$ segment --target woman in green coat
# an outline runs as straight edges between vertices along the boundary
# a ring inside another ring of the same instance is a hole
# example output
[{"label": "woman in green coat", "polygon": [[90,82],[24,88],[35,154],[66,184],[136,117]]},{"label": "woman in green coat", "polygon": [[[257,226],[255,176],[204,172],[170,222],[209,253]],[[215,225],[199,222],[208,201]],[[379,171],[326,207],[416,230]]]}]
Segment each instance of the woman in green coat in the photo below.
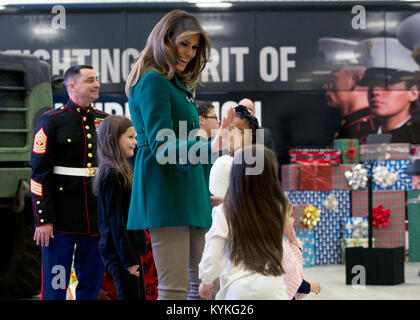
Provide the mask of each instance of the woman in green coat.
[{"label": "woman in green coat", "polygon": [[226,136],[233,125],[234,109],[229,111],[212,143],[203,140],[197,140],[195,136],[199,128],[199,118],[194,102],[193,92],[200,73],[204,68],[210,55],[210,41],[196,18],[182,11],[174,10],[165,15],[153,29],[127,80],[126,89],[131,117],[136,130],[139,149],[136,156],[131,200],[127,228],[132,230],[149,229],[158,277],[158,299],[198,299],[198,266],[204,247],[204,236],[211,223],[211,210],[210,197],[201,162],[208,162],[224,146],[228,146]]}]

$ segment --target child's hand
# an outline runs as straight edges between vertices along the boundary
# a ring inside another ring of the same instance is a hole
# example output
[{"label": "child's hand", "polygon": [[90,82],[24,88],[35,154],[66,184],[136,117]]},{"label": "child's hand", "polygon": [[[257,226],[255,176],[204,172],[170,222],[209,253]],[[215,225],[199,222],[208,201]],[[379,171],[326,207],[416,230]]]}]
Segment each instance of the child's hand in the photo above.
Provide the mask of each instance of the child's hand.
[{"label": "child's hand", "polygon": [[212,208],[215,207],[224,202],[224,197],[216,196],[210,196],[211,206]]},{"label": "child's hand", "polygon": [[140,272],[138,271],[139,267],[139,265],[134,265],[127,268],[127,269],[129,273],[138,277],[140,276]]},{"label": "child's hand", "polygon": [[201,283],[199,287],[199,293],[200,297],[204,299],[208,299],[211,295],[211,293],[210,289],[212,288],[212,284],[208,285]]},{"label": "child's hand", "polygon": [[310,292],[314,292],[315,294],[319,294],[321,290],[321,287],[319,283],[315,282],[310,282]]}]

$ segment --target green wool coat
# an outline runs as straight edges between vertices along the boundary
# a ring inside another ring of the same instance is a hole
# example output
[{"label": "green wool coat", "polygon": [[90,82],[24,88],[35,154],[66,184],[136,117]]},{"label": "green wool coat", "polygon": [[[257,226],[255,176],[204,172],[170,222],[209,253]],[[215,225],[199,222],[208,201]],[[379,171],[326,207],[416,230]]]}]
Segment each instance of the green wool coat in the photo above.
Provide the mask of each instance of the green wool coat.
[{"label": "green wool coat", "polygon": [[[129,101],[129,108],[134,127],[137,133],[138,149],[135,162],[132,192],[127,227],[132,230],[174,226],[194,226],[202,228],[211,228],[211,213],[210,196],[201,161],[197,162],[186,156],[187,152],[195,154],[202,159],[209,162],[212,155],[209,141],[193,139],[186,140],[191,131],[199,130],[199,119],[192,92],[175,76],[171,81],[154,71],[148,71],[140,79],[136,85],[131,88]],[[181,127],[185,128],[186,135],[180,134]]]}]

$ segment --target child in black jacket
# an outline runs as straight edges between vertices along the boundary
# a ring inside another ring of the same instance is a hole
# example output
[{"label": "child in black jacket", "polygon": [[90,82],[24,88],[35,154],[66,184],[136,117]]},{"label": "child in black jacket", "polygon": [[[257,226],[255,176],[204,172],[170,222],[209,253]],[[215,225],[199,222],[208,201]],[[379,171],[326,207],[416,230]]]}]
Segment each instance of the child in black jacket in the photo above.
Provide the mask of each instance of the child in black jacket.
[{"label": "child in black jacket", "polygon": [[97,151],[99,163],[98,171],[95,176],[94,189],[98,195],[98,224],[101,235],[99,243],[99,250],[105,267],[114,279],[119,300],[146,300],[146,294],[144,276],[140,255],[146,254],[146,238],[143,230],[127,230],[126,226],[130,201],[133,171],[131,166],[127,160],[133,153],[136,146],[136,133],[130,119],[122,116],[113,115],[106,118],[99,126]]}]

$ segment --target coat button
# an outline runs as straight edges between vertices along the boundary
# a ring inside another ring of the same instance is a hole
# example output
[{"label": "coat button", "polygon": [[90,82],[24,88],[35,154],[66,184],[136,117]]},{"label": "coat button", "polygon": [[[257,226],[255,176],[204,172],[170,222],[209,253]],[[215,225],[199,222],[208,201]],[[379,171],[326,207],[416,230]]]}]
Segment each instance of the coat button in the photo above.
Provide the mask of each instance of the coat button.
[{"label": "coat button", "polygon": [[40,219],[40,223],[44,223],[44,219]]},{"label": "coat button", "polygon": [[92,144],[90,142],[88,145],[88,148],[92,148]]},{"label": "coat button", "polygon": [[77,112],[81,113],[80,112],[80,108],[77,108]]},{"label": "coat button", "polygon": [[93,157],[92,153],[88,153],[88,157],[91,158]]},{"label": "coat button", "polygon": [[91,163],[87,163],[87,167],[90,168],[92,166]]},{"label": "coat button", "polygon": [[41,214],[41,213],[44,211],[40,210],[37,212]]},{"label": "coat button", "polygon": [[87,124],[85,127],[88,131],[90,128]]},{"label": "coat button", "polygon": [[87,136],[88,139],[92,139],[90,138],[92,137],[90,133],[88,133]]},{"label": "coat button", "polygon": [[83,121],[87,121],[85,120],[87,119],[84,115],[83,120]]},{"label": "coat button", "polygon": [[72,140],[70,138],[66,140],[68,141],[66,142],[71,143]]},{"label": "coat button", "polygon": [[40,201],[35,202],[39,205],[40,203]]},{"label": "coat button", "polygon": [[60,186],[59,191],[62,191],[63,189],[63,187],[61,187]]}]

